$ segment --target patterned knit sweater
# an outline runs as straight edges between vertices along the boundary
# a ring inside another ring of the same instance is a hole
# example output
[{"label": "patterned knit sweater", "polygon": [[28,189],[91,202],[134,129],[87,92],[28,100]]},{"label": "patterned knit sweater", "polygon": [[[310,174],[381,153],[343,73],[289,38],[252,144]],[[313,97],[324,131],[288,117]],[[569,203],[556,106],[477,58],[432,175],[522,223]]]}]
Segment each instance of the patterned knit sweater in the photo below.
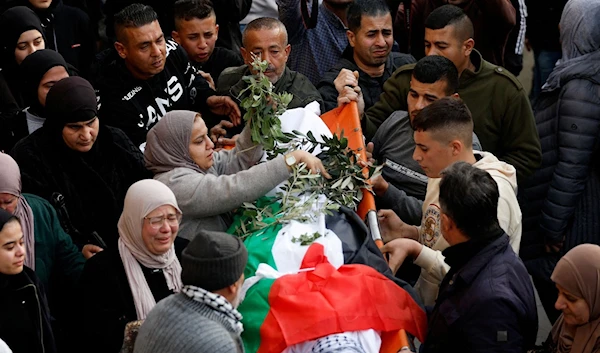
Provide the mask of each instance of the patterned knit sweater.
[{"label": "patterned knit sweater", "polygon": [[180,293],[171,296],[159,302],[149,314],[140,329],[135,344],[134,353],[177,353],[184,352],[207,353],[221,353],[244,352],[243,345],[240,337],[236,335],[232,324],[211,307],[191,299],[184,294]]}]

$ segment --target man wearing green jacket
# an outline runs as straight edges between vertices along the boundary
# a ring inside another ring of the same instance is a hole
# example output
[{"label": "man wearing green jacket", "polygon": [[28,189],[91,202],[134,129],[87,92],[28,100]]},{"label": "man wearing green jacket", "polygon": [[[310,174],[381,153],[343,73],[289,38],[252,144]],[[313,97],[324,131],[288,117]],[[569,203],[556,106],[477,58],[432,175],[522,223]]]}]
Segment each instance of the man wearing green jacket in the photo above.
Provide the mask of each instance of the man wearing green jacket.
[{"label": "man wearing green jacket", "polygon": [[[480,140],[484,151],[490,152],[516,168],[519,181],[531,174],[541,164],[541,148],[533,114],[527,95],[519,81],[505,69],[494,65],[482,59],[481,55],[474,47],[472,23],[460,8],[452,5],[445,5],[433,11],[427,19],[425,25],[425,55],[441,55],[451,60],[457,67],[460,77],[458,93],[471,111],[474,122],[474,131]],[[386,81],[379,101],[363,115],[362,128],[367,140],[371,140],[378,128],[395,110],[407,110],[406,98],[409,93],[411,76],[414,64],[402,66]],[[350,92],[346,99],[341,95],[339,99],[340,103],[353,99],[363,99]]]}]

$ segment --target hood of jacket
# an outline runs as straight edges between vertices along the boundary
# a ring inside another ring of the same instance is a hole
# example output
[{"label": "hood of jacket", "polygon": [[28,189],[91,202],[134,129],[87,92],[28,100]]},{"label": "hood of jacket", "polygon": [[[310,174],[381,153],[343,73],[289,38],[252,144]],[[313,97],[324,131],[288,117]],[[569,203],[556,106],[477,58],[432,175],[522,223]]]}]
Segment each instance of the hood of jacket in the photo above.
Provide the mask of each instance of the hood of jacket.
[{"label": "hood of jacket", "polygon": [[474,151],[474,154],[477,158],[479,155],[478,161],[473,165],[478,168],[486,171],[494,177],[498,177],[506,181],[512,188],[516,193],[518,184],[517,183],[516,169],[511,165],[505,162],[498,160],[498,158],[491,153],[487,152],[478,151]]}]

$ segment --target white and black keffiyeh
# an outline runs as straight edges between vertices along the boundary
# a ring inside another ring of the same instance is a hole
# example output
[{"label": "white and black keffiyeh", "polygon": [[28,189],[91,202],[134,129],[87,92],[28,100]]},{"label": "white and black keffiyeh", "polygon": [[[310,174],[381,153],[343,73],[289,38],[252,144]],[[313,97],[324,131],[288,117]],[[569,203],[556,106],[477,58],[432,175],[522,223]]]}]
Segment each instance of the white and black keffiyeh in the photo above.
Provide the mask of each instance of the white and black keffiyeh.
[{"label": "white and black keffiyeh", "polygon": [[312,350],[312,353],[365,353],[364,349],[360,343],[354,339],[342,333],[334,334],[323,337],[317,340]]},{"label": "white and black keffiyeh", "polygon": [[200,302],[214,309],[218,315],[222,316],[225,319],[230,322],[236,334],[241,334],[243,330],[243,325],[241,321],[243,317],[232,305],[226,298],[218,294],[210,292],[202,288],[190,285],[185,285],[181,291],[183,293],[193,300]]}]

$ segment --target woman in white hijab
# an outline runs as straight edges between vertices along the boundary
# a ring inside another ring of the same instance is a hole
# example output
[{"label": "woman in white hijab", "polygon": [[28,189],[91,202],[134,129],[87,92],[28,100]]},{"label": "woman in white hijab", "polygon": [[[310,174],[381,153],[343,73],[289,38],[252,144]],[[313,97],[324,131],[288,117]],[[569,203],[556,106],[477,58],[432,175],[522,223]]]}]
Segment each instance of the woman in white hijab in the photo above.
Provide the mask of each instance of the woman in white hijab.
[{"label": "woman in white hijab", "polygon": [[172,191],[162,183],[154,180],[141,180],[130,187],[125,197],[124,208],[118,223],[119,240],[117,249],[106,250],[96,255],[86,263],[82,277],[84,307],[90,312],[86,314],[82,335],[87,343],[87,352],[118,352],[123,342],[125,325],[131,321],[143,320],[157,302],[181,289],[181,267],[176,254],[180,254],[188,242],[177,237],[182,214]]}]

